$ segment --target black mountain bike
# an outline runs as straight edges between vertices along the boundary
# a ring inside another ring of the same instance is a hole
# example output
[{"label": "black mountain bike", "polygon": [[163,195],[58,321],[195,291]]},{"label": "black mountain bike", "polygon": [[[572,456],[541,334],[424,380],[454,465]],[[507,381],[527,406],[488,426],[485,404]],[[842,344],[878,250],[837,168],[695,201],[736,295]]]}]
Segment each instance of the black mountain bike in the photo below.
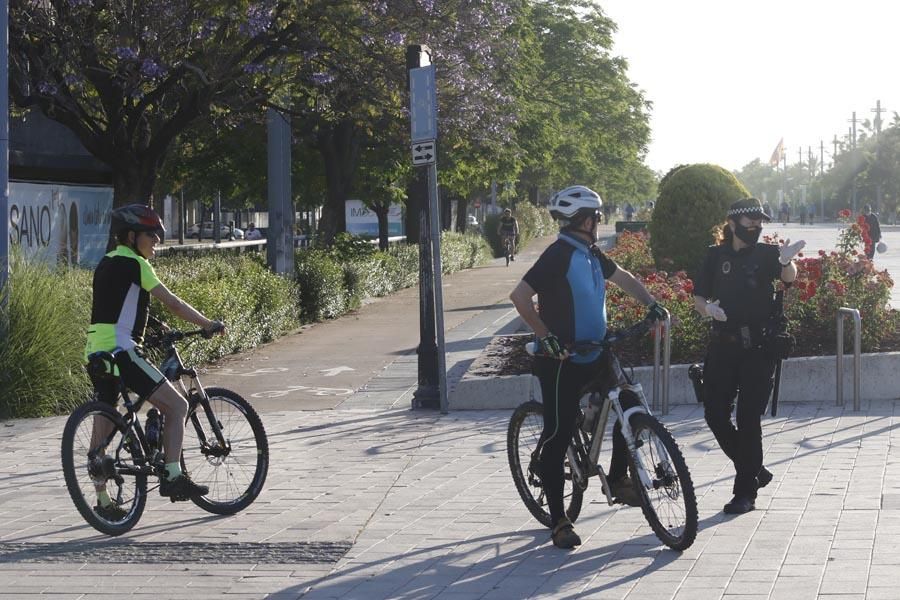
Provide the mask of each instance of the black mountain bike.
[{"label": "black mountain bike", "polygon": [[[136,525],[144,510],[148,492],[148,478],[164,478],[166,458],[163,454],[164,421],[148,436],[141,422],[139,412],[145,401],[133,401],[119,379],[119,393],[125,409],[124,415],[106,402],[90,401],[78,407],[67,420],[62,439],[62,465],[68,491],[79,512],[92,527],[107,535],[121,535]],[[183,364],[174,343],[191,336],[205,334],[203,330],[183,332],[172,330],[157,337],[148,337],[144,347],[161,349],[165,357],[160,366],[161,372],[181,389],[189,404],[181,461],[183,470],[189,473],[193,481],[210,488],[207,495],[190,499],[198,506],[209,512],[222,515],[235,514],[250,505],[261,491],[268,472],[269,456],[267,436],[259,416],[248,402],[235,392],[221,388],[204,388],[199,381],[196,370]],[[109,376],[107,364],[115,364],[113,354],[99,351],[89,357],[88,369],[92,374]],[[97,488],[106,487],[115,508],[111,510],[98,509],[96,505]],[[183,376],[189,377],[189,387],[184,385]]]},{"label": "black mountain bike", "polygon": [[[619,341],[648,332],[650,323],[643,321],[625,330],[609,333],[604,341],[579,343],[574,346],[575,354],[602,348],[607,354],[606,366],[595,381],[589,382],[582,394],[590,394],[587,409],[579,412],[574,435],[567,452],[564,467],[564,501],[568,518],[574,523],[580,513],[584,494],[591,476],[598,475],[609,505],[614,503],[603,467],[599,463],[599,455],[610,417],[619,422],[628,448],[628,464],[635,491],[640,499],[643,513],[655,534],[666,545],[676,550],[685,550],[695,541],[698,525],[697,504],[691,477],[681,451],[668,429],[652,415],[640,384],[636,384],[621,366],[611,347]],[[543,404],[529,400],[516,408],[510,420],[507,440],[508,460],[516,487],[529,512],[546,527],[553,527],[539,473],[539,442],[543,427]]]}]

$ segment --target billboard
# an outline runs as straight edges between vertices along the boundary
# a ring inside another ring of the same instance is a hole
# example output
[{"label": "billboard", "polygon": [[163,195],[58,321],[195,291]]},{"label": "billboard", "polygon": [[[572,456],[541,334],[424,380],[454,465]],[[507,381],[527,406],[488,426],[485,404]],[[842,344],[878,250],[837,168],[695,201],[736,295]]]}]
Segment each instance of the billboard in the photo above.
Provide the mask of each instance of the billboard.
[{"label": "billboard", "polygon": [[94,267],[105,254],[109,227],[109,214],[112,208],[113,189],[109,187],[75,186],[71,185],[9,182],[9,245],[18,245],[27,257],[36,257],[49,262]]},{"label": "billboard", "polygon": [[[359,200],[346,200],[345,205],[346,229],[351,234],[375,238],[378,236],[378,222],[376,214]],[[398,204],[391,204],[388,214],[388,236],[403,236],[403,206]]]}]

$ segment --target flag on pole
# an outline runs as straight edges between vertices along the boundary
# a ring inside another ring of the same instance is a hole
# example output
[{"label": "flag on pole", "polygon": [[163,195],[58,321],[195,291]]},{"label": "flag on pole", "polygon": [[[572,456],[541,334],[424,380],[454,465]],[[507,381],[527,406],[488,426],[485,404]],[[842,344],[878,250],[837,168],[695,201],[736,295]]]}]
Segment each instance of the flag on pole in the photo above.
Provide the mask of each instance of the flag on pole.
[{"label": "flag on pole", "polygon": [[783,137],[779,142],[774,151],[770,159],[770,166],[777,167],[781,161],[784,155]]}]

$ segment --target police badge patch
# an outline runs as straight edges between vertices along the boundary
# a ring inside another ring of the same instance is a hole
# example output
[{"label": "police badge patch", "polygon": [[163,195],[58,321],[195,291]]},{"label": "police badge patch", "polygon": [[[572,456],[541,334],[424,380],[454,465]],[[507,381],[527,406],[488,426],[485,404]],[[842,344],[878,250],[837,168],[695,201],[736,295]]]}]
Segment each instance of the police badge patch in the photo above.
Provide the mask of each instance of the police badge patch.
[{"label": "police badge patch", "polygon": [[729,274],[731,270],[731,265],[730,261],[724,261],[722,264],[721,269],[723,274]]}]

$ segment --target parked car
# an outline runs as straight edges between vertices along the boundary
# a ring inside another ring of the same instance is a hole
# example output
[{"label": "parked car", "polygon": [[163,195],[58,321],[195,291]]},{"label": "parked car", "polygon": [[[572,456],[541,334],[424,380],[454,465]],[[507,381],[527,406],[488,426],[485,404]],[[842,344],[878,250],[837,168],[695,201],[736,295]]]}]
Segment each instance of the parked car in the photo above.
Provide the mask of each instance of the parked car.
[{"label": "parked car", "polygon": [[[213,223],[209,222],[204,222],[202,225],[202,237],[205,239],[213,239]],[[201,228],[197,223],[187,229],[186,235],[190,238],[198,239]],[[226,240],[231,232],[227,224],[220,224],[220,237]],[[234,239],[244,239],[244,230],[235,227],[233,231]]]}]

